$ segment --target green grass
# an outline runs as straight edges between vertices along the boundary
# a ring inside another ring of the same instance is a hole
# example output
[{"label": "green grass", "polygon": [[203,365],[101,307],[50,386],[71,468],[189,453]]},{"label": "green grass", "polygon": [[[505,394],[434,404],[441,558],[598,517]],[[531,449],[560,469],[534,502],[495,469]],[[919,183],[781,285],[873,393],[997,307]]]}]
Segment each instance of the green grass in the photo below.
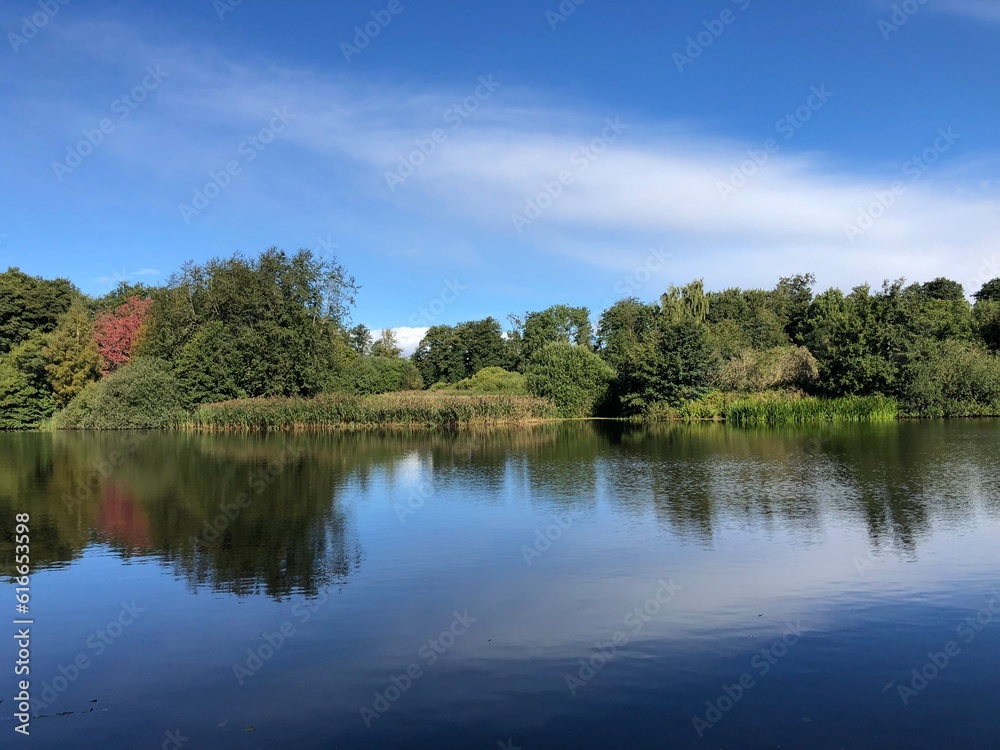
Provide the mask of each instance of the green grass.
[{"label": "green grass", "polygon": [[367,396],[336,394],[322,395],[312,399],[280,397],[236,400],[202,405],[194,413],[188,427],[223,431],[276,430],[350,427],[407,426],[411,427],[456,426],[483,426],[534,422],[556,418],[556,409],[550,402],[535,397],[503,395],[463,395],[415,391]]},{"label": "green grass", "polygon": [[756,398],[743,398],[730,404],[724,416],[728,423],[741,426],[776,425],[843,422],[858,423],[879,423],[896,421],[898,414],[898,406],[895,400],[880,396],[859,397],[858,396],[829,399],[805,398],[790,400],[783,400]]},{"label": "green grass", "polygon": [[696,400],[687,402],[678,407],[672,407],[665,404],[654,404],[646,415],[647,421],[722,421],[739,426],[780,425],[843,422],[893,422],[900,416],[896,400],[880,396],[862,397],[854,396],[826,399],[812,397],[796,392],[773,391],[749,394],[743,394],[714,391]]}]

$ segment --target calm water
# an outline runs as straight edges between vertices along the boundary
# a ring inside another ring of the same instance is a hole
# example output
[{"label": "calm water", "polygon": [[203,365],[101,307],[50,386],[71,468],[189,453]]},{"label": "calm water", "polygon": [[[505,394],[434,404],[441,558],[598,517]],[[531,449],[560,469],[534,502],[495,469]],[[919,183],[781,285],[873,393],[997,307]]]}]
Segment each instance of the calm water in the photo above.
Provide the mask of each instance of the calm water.
[{"label": "calm water", "polygon": [[[753,432],[711,426],[647,428],[578,424],[463,435],[344,435],[239,437],[180,434],[0,434],[0,563],[11,572],[14,513],[32,516],[32,694],[37,703],[29,740],[12,732],[14,646],[8,636],[0,647],[0,746],[51,748],[407,748],[462,749],[745,748],[996,750],[1000,747],[1000,422],[965,422]],[[15,614],[12,583],[0,604],[6,631]]]}]

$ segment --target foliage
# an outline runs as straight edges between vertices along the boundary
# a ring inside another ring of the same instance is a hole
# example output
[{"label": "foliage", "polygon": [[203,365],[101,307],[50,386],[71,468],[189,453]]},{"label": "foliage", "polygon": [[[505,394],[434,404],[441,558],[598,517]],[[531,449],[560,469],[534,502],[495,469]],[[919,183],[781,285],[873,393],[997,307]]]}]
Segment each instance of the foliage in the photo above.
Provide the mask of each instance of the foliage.
[{"label": "foliage", "polygon": [[365,324],[359,324],[347,330],[348,343],[351,349],[357,354],[361,356],[371,355],[372,337],[371,332]]},{"label": "foliage", "polygon": [[150,358],[138,358],[106,378],[89,385],[61,411],[55,415],[54,424],[59,429],[138,429],[171,427],[183,421],[186,415],[183,407],[179,384],[167,362]]},{"label": "foliage", "polygon": [[66,405],[90,383],[98,379],[100,372],[101,359],[88,313],[83,302],[76,298],[53,332],[47,336],[43,353],[46,363],[46,373],[53,392],[55,405],[60,408]]},{"label": "foliage", "polygon": [[469,377],[485,367],[503,367],[507,361],[507,350],[500,322],[491,317],[484,320],[467,322],[456,326],[439,325],[430,327],[416,349],[412,360],[419,370],[425,383],[430,384],[441,382],[452,384]]},{"label": "foliage", "polygon": [[351,362],[348,372],[349,382],[348,391],[362,395],[379,394],[400,391],[419,390],[423,388],[423,382],[419,371],[411,361],[399,358],[390,358],[386,356],[358,357]]},{"label": "foliage", "polygon": [[383,329],[378,339],[371,343],[370,352],[373,357],[390,358],[396,359],[402,355],[402,349],[399,344],[395,334],[391,329]]},{"label": "foliage", "polygon": [[97,315],[93,325],[93,333],[102,361],[101,374],[106,376],[127,364],[130,360],[141,335],[141,329],[147,318],[153,300],[131,297],[123,304],[107,312]]},{"label": "foliage", "polygon": [[968,342],[950,340],[925,342],[907,368],[906,386],[903,392],[902,405],[907,414],[935,417],[954,417],[984,415],[1000,416],[1000,359]]},{"label": "foliage", "polygon": [[556,404],[560,416],[569,418],[593,416],[607,409],[607,400],[610,386],[615,376],[615,371],[596,354],[585,347],[564,342],[549,343],[531,356],[525,369],[526,383],[529,392],[536,396],[550,400]]},{"label": "foliage", "polygon": [[977,302],[990,301],[996,302],[1000,300],[1000,278],[995,278],[985,283],[978,292],[973,295]]},{"label": "foliage", "polygon": [[984,297],[976,302],[973,311],[973,324],[977,337],[990,349],[995,352],[1000,350],[1000,299],[995,299]]},{"label": "foliage", "polygon": [[456,383],[453,387],[454,391],[478,394],[495,394],[528,395],[526,380],[523,374],[506,370],[498,367],[488,367],[479,371],[474,375]]},{"label": "foliage", "polygon": [[23,429],[36,426],[51,416],[55,408],[54,396],[47,379],[45,351],[46,337],[36,330],[17,345],[4,357],[0,358],[0,429]]},{"label": "foliage", "polygon": [[541,311],[529,312],[522,318],[512,315],[508,319],[514,327],[509,336],[510,363],[515,369],[523,370],[530,358],[537,352],[550,343],[570,343],[588,348],[592,347],[593,330],[589,316],[589,310],[585,307],[574,307],[567,305],[555,305]]},{"label": "foliage", "polygon": [[[222,376],[223,389],[253,396],[280,395],[310,395],[320,392],[340,376],[352,354],[344,324],[357,287],[353,280],[335,260],[320,260],[306,249],[291,256],[272,248],[251,261],[239,255],[226,259],[214,259],[203,265],[188,263],[161,289],[154,291],[150,319],[138,353],[166,359],[187,382],[208,381],[206,372],[199,377],[196,360],[180,361],[181,353],[195,341],[194,350],[203,351],[205,340],[229,339],[237,355],[218,363],[202,365]],[[202,330],[210,325],[222,327],[206,334]]]},{"label": "foliage", "polygon": [[49,280],[28,276],[16,268],[10,268],[0,275],[0,356],[7,354],[11,349],[27,339],[33,333],[44,334],[53,331],[60,318],[68,309],[72,299],[79,294],[67,279]]},{"label": "foliage", "polygon": [[815,386],[819,378],[818,365],[812,354],[805,347],[787,346],[763,350],[746,349],[723,366],[715,377],[715,385],[725,390],[739,392],[758,392],[773,389],[807,389]]},{"label": "foliage", "polygon": [[194,427],[219,430],[256,430],[364,426],[449,426],[506,424],[555,418],[556,410],[551,402],[527,396],[489,395],[466,395],[418,392],[364,396],[337,394],[324,394],[311,399],[293,398],[252,399],[202,405],[194,413],[190,424]]}]

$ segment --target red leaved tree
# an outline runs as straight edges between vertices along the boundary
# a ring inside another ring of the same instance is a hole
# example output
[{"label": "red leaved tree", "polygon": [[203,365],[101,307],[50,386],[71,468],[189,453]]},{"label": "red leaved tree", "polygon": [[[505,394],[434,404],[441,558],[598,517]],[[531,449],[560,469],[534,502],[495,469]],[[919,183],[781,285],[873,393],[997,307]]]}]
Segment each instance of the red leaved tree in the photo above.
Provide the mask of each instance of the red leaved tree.
[{"label": "red leaved tree", "polygon": [[102,360],[102,375],[106,376],[128,363],[141,334],[141,329],[148,315],[153,300],[132,297],[127,302],[111,311],[97,316],[93,325],[94,335]]}]

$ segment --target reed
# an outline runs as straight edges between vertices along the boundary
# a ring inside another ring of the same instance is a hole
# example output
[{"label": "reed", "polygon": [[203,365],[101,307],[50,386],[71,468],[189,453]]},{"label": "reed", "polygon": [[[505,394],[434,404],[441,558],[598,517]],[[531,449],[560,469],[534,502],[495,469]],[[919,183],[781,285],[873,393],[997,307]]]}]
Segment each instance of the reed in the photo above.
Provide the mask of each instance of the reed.
[{"label": "reed", "polygon": [[737,400],[728,405],[724,419],[731,424],[742,426],[800,424],[829,422],[870,423],[894,422],[898,416],[898,406],[895,400],[881,396],[850,396],[841,398],[825,399],[809,398],[783,399],[748,397]]},{"label": "reed", "polygon": [[557,415],[554,405],[545,400],[528,396],[498,395],[462,395],[451,393],[413,391],[364,396],[337,394],[321,395],[310,399],[285,397],[244,399],[201,405],[195,410],[187,427],[197,429],[227,431],[275,430],[356,427],[404,426],[408,427],[465,426],[485,426],[534,422],[551,419]]}]

